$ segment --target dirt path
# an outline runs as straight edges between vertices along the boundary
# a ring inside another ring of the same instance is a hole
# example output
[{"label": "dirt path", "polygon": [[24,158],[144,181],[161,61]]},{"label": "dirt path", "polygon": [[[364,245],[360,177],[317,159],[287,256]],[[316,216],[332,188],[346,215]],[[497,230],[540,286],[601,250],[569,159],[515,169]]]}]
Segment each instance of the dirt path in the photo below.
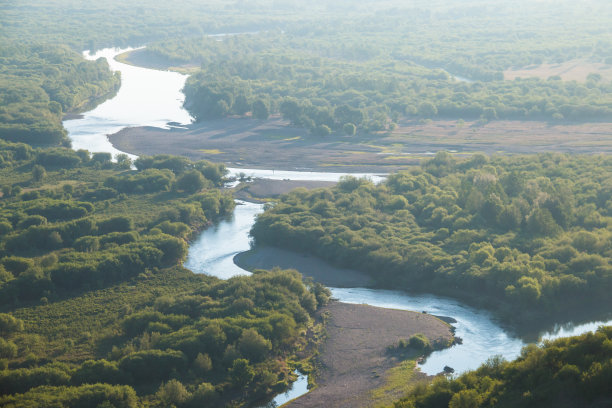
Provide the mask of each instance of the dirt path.
[{"label": "dirt path", "polygon": [[[400,360],[388,351],[388,347],[396,345],[400,339],[406,339],[417,333],[423,333],[432,341],[437,340],[449,341],[452,337],[450,326],[433,316],[421,313],[387,309],[364,305],[357,305],[333,302],[322,311],[329,313],[327,328],[327,339],[320,351],[317,381],[318,387],[312,391],[284,406],[293,408],[336,407],[372,407],[371,391],[380,387],[386,383],[385,373],[391,368],[399,364]],[[427,377],[419,372],[412,380]]]},{"label": "dirt path", "polygon": [[335,134],[325,137],[311,136],[307,130],[291,127],[277,116],[264,121],[245,118],[232,118],[208,121],[183,128],[164,129],[147,127],[128,128],[108,137],[114,146],[120,150],[139,155],[150,155],[164,153],[181,155],[195,159],[204,159],[224,163],[230,167],[351,172],[389,172],[410,167],[439,150],[446,150],[458,155],[468,155],[475,152],[494,153],[525,153],[548,152],[583,153],[612,153],[612,123],[555,124],[533,121],[494,121],[484,125],[473,122],[446,121],[442,120],[422,123],[418,121],[402,121],[392,133],[385,133],[349,136]]}]

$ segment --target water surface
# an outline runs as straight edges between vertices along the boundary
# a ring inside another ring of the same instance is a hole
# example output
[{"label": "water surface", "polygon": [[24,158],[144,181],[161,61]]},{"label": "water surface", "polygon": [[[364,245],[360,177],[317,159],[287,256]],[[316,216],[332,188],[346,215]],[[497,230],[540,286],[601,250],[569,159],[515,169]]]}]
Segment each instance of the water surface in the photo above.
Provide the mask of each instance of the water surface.
[{"label": "water surface", "polygon": [[[153,126],[167,128],[169,122],[187,124],[191,122],[190,116],[182,107],[184,96],[181,91],[187,77],[178,73],[134,67],[115,61],[113,56],[128,50],[106,49],[86,58],[91,59],[102,57],[107,59],[112,69],[121,71],[122,85],[117,95],[91,111],[84,114],[82,119],[69,120],[64,122],[75,149],[85,149],[94,152],[122,153],[111,145],[106,136],[129,126]],[[510,336],[489,313],[470,308],[452,299],[431,295],[415,295],[404,292],[363,288],[331,288],[334,297],[348,303],[363,303],[381,307],[421,311],[437,315],[450,316],[457,320],[456,333],[464,342],[451,348],[434,352],[420,369],[431,375],[440,372],[446,364],[459,372],[475,368],[492,356],[501,355],[509,360],[516,357],[525,343],[520,339]],[[248,234],[257,214],[263,212],[263,205],[243,202],[238,205],[233,215],[205,231],[192,243],[185,266],[197,273],[204,273],[225,279],[250,273],[233,264],[233,256],[251,248]],[[337,181],[344,173],[304,172],[231,168],[232,174],[277,179]],[[611,320],[575,325],[561,325],[541,335],[542,339],[550,339],[592,331],[602,324],[612,324]],[[288,394],[281,394],[272,402],[280,405],[307,392],[305,376],[300,376]],[[369,177],[375,182],[380,182],[385,176],[375,174],[361,173],[352,175]]]},{"label": "water surface", "polygon": [[121,71],[121,86],[116,96],[102,103],[92,110],[83,114],[82,118],[67,120],[63,122],[74,149],[86,149],[92,152],[109,152],[114,155],[122,152],[114,148],[108,139],[108,135],[115,133],[126,127],[143,126],[151,126],[163,128],[168,128],[168,123],[189,124],[192,120],[189,114],[183,107],[184,95],[181,91],[185,83],[187,76],[175,72],[155,70],[132,66],[118,62],[113,57],[131,49],[106,48],[91,55],[87,52],[83,53],[86,59],[93,60],[100,58],[105,58],[113,71]]}]

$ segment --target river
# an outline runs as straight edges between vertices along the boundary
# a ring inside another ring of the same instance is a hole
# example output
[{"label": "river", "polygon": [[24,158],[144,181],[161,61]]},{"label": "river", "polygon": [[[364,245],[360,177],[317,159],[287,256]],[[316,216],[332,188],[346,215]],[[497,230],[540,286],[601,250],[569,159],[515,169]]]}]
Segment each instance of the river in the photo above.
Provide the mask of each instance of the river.
[{"label": "river", "polygon": [[[182,108],[183,96],[181,91],[187,76],[172,72],[160,71],[131,66],[115,61],[112,57],[126,50],[106,49],[86,58],[106,57],[112,69],[121,71],[122,85],[116,96],[83,115],[81,119],[72,119],[64,122],[75,149],[85,149],[95,152],[102,151],[114,154],[121,153],[109,143],[107,136],[129,126],[149,126],[168,127],[170,122],[185,124],[192,122],[189,114]],[[522,340],[511,336],[502,327],[489,313],[468,307],[455,300],[432,295],[415,295],[397,291],[363,288],[331,288],[334,297],[347,303],[363,303],[381,307],[422,311],[437,315],[449,316],[455,319],[456,335],[463,339],[463,344],[444,350],[434,352],[421,367],[422,371],[429,374],[439,373],[445,365],[451,366],[458,372],[474,369],[493,355],[500,355],[508,359],[515,358],[525,344]],[[248,233],[257,215],[263,211],[263,204],[240,203],[232,216],[203,232],[197,240],[192,243],[185,266],[197,273],[205,273],[226,279],[232,276],[249,273],[234,264],[233,256],[250,248]],[[297,172],[273,170],[231,169],[232,174],[244,173],[252,176],[279,179],[319,180],[336,181],[343,173]],[[606,322],[592,322],[578,326],[566,325],[548,333],[541,333],[542,338],[551,339],[567,335],[574,335],[590,331],[602,324],[612,324],[612,320]],[[272,402],[279,405],[305,392],[306,377],[302,375],[288,395],[281,395]],[[372,174],[358,174],[370,177],[376,182],[382,180],[383,176]]]}]

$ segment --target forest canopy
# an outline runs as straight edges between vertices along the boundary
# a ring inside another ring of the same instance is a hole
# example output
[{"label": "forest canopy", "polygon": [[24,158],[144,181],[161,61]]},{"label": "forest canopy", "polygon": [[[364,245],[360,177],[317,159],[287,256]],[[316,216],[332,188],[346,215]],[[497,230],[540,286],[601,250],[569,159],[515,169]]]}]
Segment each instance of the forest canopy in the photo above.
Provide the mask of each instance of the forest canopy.
[{"label": "forest canopy", "polygon": [[[59,148],[34,149],[28,145],[0,141],[0,182],[3,186],[0,206],[0,405],[8,407],[95,406],[206,407],[247,403],[267,397],[285,388],[294,377],[294,366],[308,362],[295,362],[297,352],[305,348],[305,330],[314,325],[313,314],[330,297],[327,289],[315,283],[304,283],[297,271],[266,271],[225,281],[192,272],[180,267],[187,254],[187,241],[203,228],[233,211],[234,199],[221,189],[227,172],[223,165],[166,155],[137,158],[134,171],[127,155],[112,163],[110,155]],[[310,357],[307,351],[300,358]]]},{"label": "forest canopy", "polygon": [[456,160],[449,153],[441,152],[415,170],[391,175],[387,181],[377,186],[364,179],[346,178],[333,188],[308,191],[301,189],[282,196],[278,202],[258,217],[251,233],[257,244],[268,244],[314,254],[335,264],[366,271],[382,286],[452,295],[472,303],[502,309],[506,317],[560,314],[573,308],[593,307],[597,310],[607,310],[612,279],[610,222],[612,215],[611,159],[605,156],[575,156],[552,154],[533,156],[488,157],[477,154],[466,160]]}]

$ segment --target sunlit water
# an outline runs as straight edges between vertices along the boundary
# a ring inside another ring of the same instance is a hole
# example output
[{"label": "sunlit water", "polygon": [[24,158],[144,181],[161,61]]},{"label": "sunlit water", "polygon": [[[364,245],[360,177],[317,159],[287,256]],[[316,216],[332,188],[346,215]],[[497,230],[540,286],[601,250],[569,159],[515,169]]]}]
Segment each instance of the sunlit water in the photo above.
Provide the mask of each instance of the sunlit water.
[{"label": "sunlit water", "polygon": [[308,376],[300,373],[296,370],[295,372],[299,377],[293,382],[288,390],[283,393],[278,395],[270,402],[261,408],[276,408],[281,406],[286,403],[307,393],[308,391]]},{"label": "sunlit water", "polygon": [[[400,291],[362,288],[331,288],[333,297],[343,302],[369,305],[403,310],[424,311],[430,314],[455,318],[456,336],[462,338],[463,344],[432,353],[421,367],[422,371],[428,374],[438,374],[446,366],[452,367],[458,373],[477,368],[490,357],[500,355],[509,360],[518,356],[522,347],[527,344],[520,339],[509,335],[488,312],[471,308],[453,299],[432,295],[415,295]],[[250,249],[250,239],[248,234],[257,214],[263,212],[263,204],[243,203],[236,207],[233,216],[218,223],[216,227],[205,231],[192,243],[185,266],[197,273],[204,273],[226,279],[234,276],[248,273],[234,264],[232,260],[236,254]],[[570,335],[576,335],[593,330],[603,324],[612,324],[612,321],[574,325],[566,325],[549,332],[541,333],[541,339],[552,339]],[[299,270],[299,258],[294,266]]]},{"label": "sunlit water", "polygon": [[68,135],[72,142],[72,146],[75,150],[86,149],[92,152],[109,152],[115,155],[121,152],[113,147],[107,136],[117,132],[126,127],[139,126],[150,126],[167,128],[169,122],[175,122],[181,124],[188,124],[192,121],[190,115],[183,107],[184,95],[181,91],[185,83],[187,76],[175,72],[154,70],[131,66],[117,61],[113,57],[131,49],[108,49],[101,50],[90,56],[87,52],[83,54],[87,59],[94,60],[101,58],[106,58],[112,70],[121,72],[121,87],[115,97],[101,104],[93,110],[86,113],[79,119],[64,120],[64,126],[68,131]]},{"label": "sunlit water", "polygon": [[[87,59],[107,58],[112,69],[121,71],[123,84],[117,95],[91,111],[84,114],[82,119],[69,120],[64,122],[75,149],[86,149],[93,152],[121,153],[112,146],[106,136],[129,126],[155,126],[165,128],[171,122],[186,124],[191,122],[191,118],[182,106],[184,96],[181,91],[187,77],[177,73],[134,67],[114,61],[113,56],[127,50],[105,49],[92,56],[87,55]],[[475,368],[492,356],[501,355],[509,360],[516,357],[525,343],[508,335],[487,312],[475,310],[451,299],[430,295],[413,295],[404,292],[361,288],[331,288],[334,297],[344,302],[369,304],[375,306],[418,311],[455,318],[456,335],[463,339],[463,344],[445,350],[434,352],[420,368],[427,374],[437,374],[446,364],[459,372]],[[191,245],[185,266],[197,273],[204,273],[225,279],[238,275],[250,274],[234,264],[233,256],[251,248],[248,234],[257,214],[263,212],[263,204],[240,203],[232,216],[203,232]],[[277,179],[336,181],[346,173],[300,172],[272,170],[232,169],[232,174]],[[579,334],[596,329],[599,325],[612,323],[603,321],[577,325],[563,325],[548,333],[543,333],[541,337],[547,339]],[[307,377],[301,375],[287,393],[278,395],[270,404],[278,406],[307,392]],[[369,177],[375,182],[380,182],[385,176],[365,173],[352,175]]]},{"label": "sunlit water", "polygon": [[359,178],[368,178],[377,184],[384,180],[387,177],[383,174],[369,173],[351,173],[329,172],[297,171],[274,170],[264,169],[229,168],[228,168],[231,176],[236,177],[245,176],[243,177],[262,178],[277,180],[289,180],[310,181],[314,180],[319,181],[337,182],[342,176],[351,176]]}]

